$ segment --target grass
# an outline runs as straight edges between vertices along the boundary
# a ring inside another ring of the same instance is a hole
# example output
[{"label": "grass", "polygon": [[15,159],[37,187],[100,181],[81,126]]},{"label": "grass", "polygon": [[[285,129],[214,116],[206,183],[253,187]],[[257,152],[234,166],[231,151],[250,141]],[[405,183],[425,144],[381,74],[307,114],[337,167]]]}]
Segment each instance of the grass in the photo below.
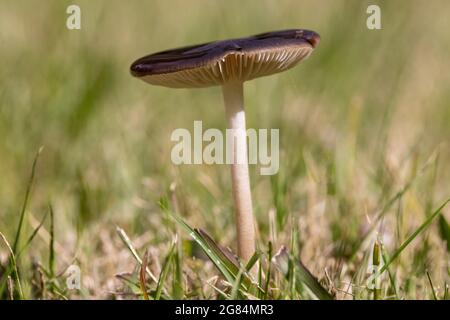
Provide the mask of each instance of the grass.
[{"label": "grass", "polygon": [[[65,27],[67,1],[51,0],[37,11],[25,1],[4,1],[0,5],[0,37],[2,66],[0,76],[0,299],[347,299],[449,299],[450,210],[445,201],[450,197],[449,101],[450,83],[448,53],[450,44],[447,0],[436,0],[424,6],[420,1],[375,1],[382,9],[382,30],[372,32],[365,27],[366,7],[374,1],[240,1],[214,2],[203,0],[188,4],[182,0],[126,3],[119,1],[78,1],[82,11],[82,30],[69,32]],[[246,83],[247,123],[250,128],[280,128],[280,174],[270,177],[258,175],[258,166],[250,166],[257,231],[257,253],[248,266],[235,258],[235,236],[229,170],[227,166],[174,166],[170,161],[170,133],[176,128],[192,129],[194,120],[203,120],[203,128],[226,128],[219,89],[173,90],[149,86],[129,76],[128,65],[137,58],[151,52],[184,45],[293,27],[309,28],[320,33],[323,40],[310,58],[303,64],[285,73]],[[71,290],[66,287],[67,271],[72,264],[80,267],[81,290]],[[369,284],[374,262],[379,263],[379,288],[373,291]]]}]

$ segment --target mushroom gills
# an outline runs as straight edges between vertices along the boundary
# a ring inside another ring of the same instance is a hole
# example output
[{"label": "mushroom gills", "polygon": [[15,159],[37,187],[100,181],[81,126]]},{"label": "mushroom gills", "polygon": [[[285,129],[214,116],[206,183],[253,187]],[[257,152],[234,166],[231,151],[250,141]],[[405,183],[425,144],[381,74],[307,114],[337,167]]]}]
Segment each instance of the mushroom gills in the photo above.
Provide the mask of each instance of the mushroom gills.
[{"label": "mushroom gills", "polygon": [[265,51],[245,54],[238,51],[234,51],[227,54],[221,59],[212,64],[207,64],[197,68],[189,69],[168,73],[149,75],[143,76],[142,79],[150,84],[174,88],[198,87],[197,88],[221,85],[231,81],[243,82],[249,80],[259,77],[274,74],[292,68],[299,62],[309,57],[314,48],[308,47],[294,48],[287,50],[281,47],[277,50]]}]

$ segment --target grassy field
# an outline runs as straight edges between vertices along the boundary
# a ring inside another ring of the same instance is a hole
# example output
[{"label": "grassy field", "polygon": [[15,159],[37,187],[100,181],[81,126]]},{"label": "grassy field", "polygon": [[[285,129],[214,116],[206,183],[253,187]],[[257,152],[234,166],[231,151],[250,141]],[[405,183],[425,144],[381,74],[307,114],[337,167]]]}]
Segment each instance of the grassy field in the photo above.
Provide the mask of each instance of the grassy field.
[{"label": "grassy field", "polygon": [[[450,2],[445,0],[419,1],[300,0],[154,1],[76,1],[82,12],[82,30],[66,29],[66,7],[74,2],[55,0],[37,3],[20,0],[2,0],[0,4],[0,259],[0,298],[57,299],[224,299],[228,298],[271,299],[449,299],[450,267],[450,207],[443,206],[450,195],[450,59]],[[193,120],[202,120],[204,127],[226,129],[220,88],[177,90],[151,86],[130,76],[129,65],[144,54],[175,47],[290,28],[308,28],[321,34],[321,43],[308,60],[288,72],[251,81],[245,85],[248,128],[280,128],[280,172],[274,176],[261,176],[257,166],[250,166],[257,228],[259,274],[249,274],[233,262],[216,243],[236,251],[230,175],[227,165],[172,165],[170,133],[177,128],[193,129]],[[382,30],[366,29],[366,7],[374,2],[382,8]],[[66,284],[68,267],[79,266],[82,288],[70,290]],[[371,288],[370,276],[378,259],[383,267],[378,291]],[[211,250],[210,256],[205,255],[204,247]]]}]

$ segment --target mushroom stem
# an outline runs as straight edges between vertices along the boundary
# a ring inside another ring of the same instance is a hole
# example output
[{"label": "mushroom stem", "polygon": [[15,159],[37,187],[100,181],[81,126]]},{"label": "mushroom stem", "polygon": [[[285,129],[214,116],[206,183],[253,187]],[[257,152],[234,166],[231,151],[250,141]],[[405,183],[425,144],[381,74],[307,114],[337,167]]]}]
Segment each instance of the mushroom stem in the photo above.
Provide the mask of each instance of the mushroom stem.
[{"label": "mushroom stem", "polygon": [[[233,82],[224,84],[222,88],[228,126],[231,131],[233,138],[231,142],[227,138],[227,162],[229,164],[231,160],[232,187],[235,211],[235,221],[237,229],[238,255],[245,263],[251,258],[255,251],[255,231],[252,204],[248,164],[246,126],[245,113],[243,99],[243,82]],[[232,147],[228,149],[230,142]],[[231,155],[228,154],[231,150]]]}]

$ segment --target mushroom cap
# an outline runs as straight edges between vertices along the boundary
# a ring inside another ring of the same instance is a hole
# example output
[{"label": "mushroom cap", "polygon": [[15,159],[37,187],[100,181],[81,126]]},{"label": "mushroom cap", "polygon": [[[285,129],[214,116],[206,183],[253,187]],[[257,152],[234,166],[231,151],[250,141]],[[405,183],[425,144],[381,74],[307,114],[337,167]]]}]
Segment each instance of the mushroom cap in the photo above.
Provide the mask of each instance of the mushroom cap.
[{"label": "mushroom cap", "polygon": [[320,41],[320,36],[311,30],[291,29],[260,34],[244,38],[226,40],[207,43],[164,51],[148,55],[137,60],[132,64],[130,70],[132,75],[141,79],[151,84],[175,88],[182,88],[205,87],[223,84],[234,81],[244,81],[284,71],[294,66],[301,61],[307,58]]}]

